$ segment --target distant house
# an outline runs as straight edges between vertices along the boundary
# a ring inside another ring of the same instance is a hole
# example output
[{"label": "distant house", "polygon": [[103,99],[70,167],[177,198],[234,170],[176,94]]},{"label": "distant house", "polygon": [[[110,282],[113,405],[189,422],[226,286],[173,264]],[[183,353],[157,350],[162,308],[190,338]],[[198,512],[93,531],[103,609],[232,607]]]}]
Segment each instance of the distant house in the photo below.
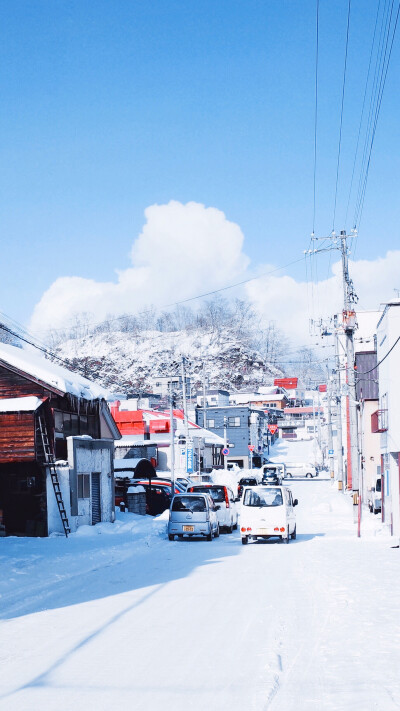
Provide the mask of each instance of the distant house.
[{"label": "distant house", "polygon": [[288,405],[289,401],[287,394],[281,391],[279,393],[280,388],[270,388],[276,392],[264,393],[260,392],[242,393],[234,393],[230,395],[230,403],[236,405],[247,405],[254,408],[263,409],[273,409],[282,410]]},{"label": "distant house", "polygon": [[7,535],[46,535],[56,531],[67,533],[83,523],[92,524],[102,520],[112,521],[114,514],[113,491],[113,462],[114,440],[121,436],[105,401],[107,394],[103,389],[86,379],[46,359],[33,350],[25,350],[0,343],[0,533]]},{"label": "distant house", "polygon": [[[230,406],[208,407],[206,411],[206,428],[225,440],[229,451],[227,458],[228,464],[236,464],[241,468],[247,468],[251,466],[261,466],[268,439],[266,432],[268,417],[262,410],[245,406]],[[204,426],[204,412],[203,408],[196,407],[196,421],[198,425]],[[253,454],[250,453],[249,446],[253,447]]]}]

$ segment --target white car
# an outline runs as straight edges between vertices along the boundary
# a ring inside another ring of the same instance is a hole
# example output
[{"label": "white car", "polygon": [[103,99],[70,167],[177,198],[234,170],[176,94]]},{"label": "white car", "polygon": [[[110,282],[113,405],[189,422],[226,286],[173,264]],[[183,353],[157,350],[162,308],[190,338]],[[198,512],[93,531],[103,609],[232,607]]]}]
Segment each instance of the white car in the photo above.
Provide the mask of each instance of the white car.
[{"label": "white car", "polygon": [[257,486],[255,487],[246,487],[243,493],[240,517],[240,529],[242,544],[247,544],[249,540],[266,539],[277,537],[286,543],[296,538],[296,520],[294,508],[298,503],[297,499],[293,499],[291,490],[283,486]]},{"label": "white car", "polygon": [[319,476],[315,466],[309,463],[286,463],[286,471],[285,478],[299,477],[312,478]]},{"label": "white car", "polygon": [[233,492],[228,486],[203,482],[200,484],[195,484],[187,488],[188,493],[206,493],[210,494],[215,504],[219,506],[217,513],[219,525],[220,529],[231,533],[238,525],[238,511]]},{"label": "white car", "polygon": [[382,496],[381,481],[381,477],[377,477],[375,485],[371,489],[368,493],[368,505],[370,512],[375,514],[381,511],[382,505]]}]

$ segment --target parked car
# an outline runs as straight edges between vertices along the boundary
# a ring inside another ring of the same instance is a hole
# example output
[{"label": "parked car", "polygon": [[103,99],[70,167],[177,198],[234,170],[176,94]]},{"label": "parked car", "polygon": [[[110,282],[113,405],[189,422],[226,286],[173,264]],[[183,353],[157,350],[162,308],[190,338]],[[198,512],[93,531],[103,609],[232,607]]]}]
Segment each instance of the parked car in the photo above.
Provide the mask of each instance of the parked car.
[{"label": "parked car", "polygon": [[[134,479],[130,480],[132,484],[149,485],[168,487],[171,489],[172,484],[170,479],[163,477],[164,478],[154,478],[149,480],[148,478]],[[182,483],[175,479],[174,484],[174,493],[184,493],[186,490],[186,486]]]},{"label": "parked car", "polygon": [[286,543],[296,538],[296,521],[294,507],[298,505],[298,500],[293,498],[291,490],[287,487],[281,486],[262,486],[245,487],[242,500],[240,519],[240,529],[242,544],[247,544],[249,540],[266,539],[277,537]]},{"label": "parked car", "polygon": [[238,498],[240,499],[241,495],[245,486],[257,486],[259,483],[258,479],[254,477],[244,477],[242,478],[241,478],[238,484]]},{"label": "parked car", "polygon": [[368,505],[370,512],[376,514],[381,511],[382,505],[382,498],[381,477],[379,476],[376,480],[375,484],[368,493]]},{"label": "parked car", "polygon": [[234,495],[231,489],[227,486],[215,484],[202,483],[191,486],[188,488],[188,492],[193,493],[209,493],[211,496],[215,504],[220,505],[218,512],[218,518],[220,530],[224,529],[227,533],[232,533],[233,529],[236,529],[238,525],[238,513]]},{"label": "parked car", "polygon": [[175,495],[171,503],[168,526],[168,537],[171,542],[175,536],[182,537],[186,536],[190,537],[201,536],[205,536],[210,542],[215,537],[219,537],[219,526],[217,514],[220,507],[214,503],[210,495],[202,493],[197,494],[191,493]]},{"label": "parked car", "polygon": [[313,478],[318,476],[318,472],[315,466],[309,463],[286,463],[286,478],[301,477],[309,478]]}]

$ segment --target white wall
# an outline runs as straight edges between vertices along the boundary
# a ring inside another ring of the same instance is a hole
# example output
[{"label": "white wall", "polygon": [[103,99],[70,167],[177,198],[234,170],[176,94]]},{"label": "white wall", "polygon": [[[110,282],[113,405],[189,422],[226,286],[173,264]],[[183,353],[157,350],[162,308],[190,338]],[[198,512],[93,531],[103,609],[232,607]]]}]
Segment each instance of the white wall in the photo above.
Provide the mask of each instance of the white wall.
[{"label": "white wall", "polygon": [[[400,342],[394,346],[397,339],[400,335],[400,302],[387,307],[377,329],[377,348],[378,362],[385,358],[379,367],[379,409],[387,408],[387,420],[388,430],[382,433],[380,438],[381,450],[384,459],[385,489],[384,495],[385,513],[385,521],[389,526],[393,526],[393,532],[396,537],[400,536],[399,476],[399,469],[397,461],[397,456],[400,451],[400,381],[399,372],[400,350]],[[384,357],[394,345],[393,351],[386,358]]]}]

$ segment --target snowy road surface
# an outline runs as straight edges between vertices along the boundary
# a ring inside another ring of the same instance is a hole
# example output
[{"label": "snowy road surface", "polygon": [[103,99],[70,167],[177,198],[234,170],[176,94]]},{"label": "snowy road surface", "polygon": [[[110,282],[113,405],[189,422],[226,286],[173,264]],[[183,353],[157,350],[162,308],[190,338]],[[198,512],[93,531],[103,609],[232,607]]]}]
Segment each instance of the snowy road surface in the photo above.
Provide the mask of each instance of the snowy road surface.
[{"label": "snowy road surface", "polygon": [[400,556],[385,534],[373,535],[377,519],[366,513],[365,536],[357,541],[348,498],[334,491],[329,480],[296,481],[291,486],[300,503],[297,509],[298,539],[286,545],[270,541],[241,546],[238,534],[224,535],[213,541],[167,542],[163,523],[126,514],[123,525],[100,524],[96,529],[85,529],[67,539],[0,539],[1,577],[0,710],[35,711],[130,709],[135,711],[156,709],[310,711],[389,711],[400,708]]}]

